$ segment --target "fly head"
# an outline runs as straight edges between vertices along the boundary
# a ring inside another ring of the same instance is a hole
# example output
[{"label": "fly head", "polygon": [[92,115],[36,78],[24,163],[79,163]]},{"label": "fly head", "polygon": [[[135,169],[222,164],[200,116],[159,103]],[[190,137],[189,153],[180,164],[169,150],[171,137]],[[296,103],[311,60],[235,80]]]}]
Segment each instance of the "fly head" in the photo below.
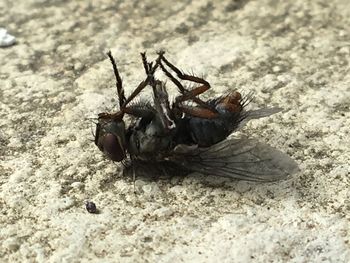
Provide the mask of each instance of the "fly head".
[{"label": "fly head", "polygon": [[125,124],[123,120],[115,120],[107,118],[99,118],[97,125],[96,123],[95,143],[102,152],[107,155],[108,158],[114,161],[120,162],[126,158],[126,147]]}]

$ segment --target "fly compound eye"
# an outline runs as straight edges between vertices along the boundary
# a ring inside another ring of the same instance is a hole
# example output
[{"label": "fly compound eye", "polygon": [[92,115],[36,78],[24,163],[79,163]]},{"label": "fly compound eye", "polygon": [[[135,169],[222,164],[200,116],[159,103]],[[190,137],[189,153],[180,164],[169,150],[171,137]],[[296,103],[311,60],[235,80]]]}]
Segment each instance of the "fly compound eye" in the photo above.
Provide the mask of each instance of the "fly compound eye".
[{"label": "fly compound eye", "polygon": [[125,153],[124,148],[117,136],[114,135],[110,133],[108,133],[100,139],[102,139],[101,144],[103,151],[111,160],[119,162],[123,160],[125,157]]}]

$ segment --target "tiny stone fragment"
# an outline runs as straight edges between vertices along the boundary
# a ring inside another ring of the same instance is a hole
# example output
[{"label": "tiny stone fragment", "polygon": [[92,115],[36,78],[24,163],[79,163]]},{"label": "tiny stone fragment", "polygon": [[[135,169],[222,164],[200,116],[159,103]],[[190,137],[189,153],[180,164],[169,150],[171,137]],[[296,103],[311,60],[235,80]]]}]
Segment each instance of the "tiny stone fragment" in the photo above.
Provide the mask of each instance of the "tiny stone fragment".
[{"label": "tiny stone fragment", "polygon": [[4,28],[0,28],[0,47],[7,47],[12,45],[15,44],[16,40],[15,37],[7,33],[7,30]]},{"label": "tiny stone fragment", "polygon": [[94,214],[98,213],[97,207],[96,207],[95,203],[91,201],[87,201],[86,204],[86,209],[89,213],[93,213]]}]

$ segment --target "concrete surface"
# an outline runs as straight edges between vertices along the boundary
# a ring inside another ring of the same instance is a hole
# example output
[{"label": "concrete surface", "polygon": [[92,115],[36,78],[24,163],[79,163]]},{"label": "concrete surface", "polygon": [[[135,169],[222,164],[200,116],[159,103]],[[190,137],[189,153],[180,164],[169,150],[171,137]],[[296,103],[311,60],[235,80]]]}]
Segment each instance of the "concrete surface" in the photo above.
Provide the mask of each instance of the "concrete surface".
[{"label": "concrete surface", "polygon": [[[0,49],[0,188],[0,262],[333,262],[350,262],[349,146],[350,107],[350,4],[349,0],[317,1],[294,0],[228,1],[124,1],[54,1],[32,0],[15,2],[2,0],[0,4],[0,25],[17,38],[16,45]],[[300,164],[301,172],[289,180],[271,184],[257,184],[224,180],[193,174],[184,178],[178,177],[156,180],[137,179],[135,196],[131,179],[121,176],[121,166],[106,160],[92,142],[92,118],[102,111],[115,109],[116,99],[112,69],[104,53],[110,48],[117,59],[127,94],[144,78],[138,52],[146,50],[152,59],[156,49],[165,48],[169,58],[183,69],[205,76],[213,86],[207,97],[235,88],[245,92],[254,91],[256,96],[252,108],[266,105],[284,107],[285,111],[270,118],[252,122],[242,131],[289,154]],[[88,214],[84,206],[84,200],[94,200],[101,214]]]}]

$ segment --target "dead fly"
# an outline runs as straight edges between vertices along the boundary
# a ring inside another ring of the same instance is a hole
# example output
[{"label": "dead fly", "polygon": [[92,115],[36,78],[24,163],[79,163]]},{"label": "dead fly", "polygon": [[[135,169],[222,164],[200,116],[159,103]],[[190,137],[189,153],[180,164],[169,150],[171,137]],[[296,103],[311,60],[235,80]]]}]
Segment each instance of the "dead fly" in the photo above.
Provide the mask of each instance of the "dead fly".
[{"label": "dead fly", "polygon": [[[297,171],[297,164],[289,157],[280,151],[251,139],[241,138],[226,139],[230,135],[249,120],[264,117],[279,112],[281,108],[270,108],[254,110],[246,110],[246,105],[250,102],[251,96],[242,97],[240,93],[236,91],[231,92],[226,95],[206,100],[199,99],[199,95],[210,89],[210,84],[204,79],[191,75],[185,74],[166,59],[163,52],[159,52],[156,61],[152,63],[148,62],[145,53],[141,53],[143,65],[146,77],[131,94],[128,98],[125,97],[121,79],[114,59],[109,51],[108,55],[113,66],[119,102],[119,111],[112,113],[99,113],[95,137],[95,143],[102,152],[111,160],[125,163],[127,159],[135,175],[135,171],[146,173],[156,169],[160,171],[173,170],[173,172],[185,171],[252,181],[273,181],[284,178],[288,175]],[[165,83],[155,78],[154,73],[159,67],[171,82],[172,81],[180,93],[170,105]],[[153,91],[153,102],[130,103],[148,85]],[[126,114],[132,117],[134,121],[128,127],[122,119]],[[188,89],[183,86],[181,80],[197,84],[194,88]]]}]

